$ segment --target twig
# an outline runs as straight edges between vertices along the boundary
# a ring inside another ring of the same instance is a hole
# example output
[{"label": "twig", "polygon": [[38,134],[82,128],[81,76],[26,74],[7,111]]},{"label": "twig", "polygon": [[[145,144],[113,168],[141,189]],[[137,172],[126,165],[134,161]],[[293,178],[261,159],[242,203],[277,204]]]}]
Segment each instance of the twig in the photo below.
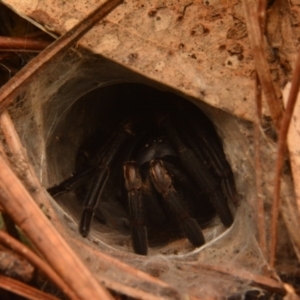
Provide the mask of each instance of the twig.
[{"label": "twig", "polygon": [[14,161],[21,162],[26,164],[26,168],[23,168],[22,173],[22,178],[28,189],[30,191],[36,202],[40,207],[45,206],[48,208],[47,214],[51,216],[52,219],[55,219],[55,214],[51,209],[51,205],[49,204],[49,200],[45,191],[36,175],[35,171],[28,158],[26,150],[23,146],[21,141],[15,128],[14,124],[9,115],[6,109],[0,116],[0,126],[2,130],[6,142],[9,150],[13,157]]},{"label": "twig", "polygon": [[13,238],[2,230],[0,230],[0,242],[16,252],[17,253],[28,260],[31,264],[35,266],[41,271],[55,284],[71,299],[78,299],[74,293],[60,278],[52,269],[49,265],[48,265],[42,260],[33,252],[27,247]]},{"label": "twig", "polygon": [[74,292],[79,299],[96,299],[111,300],[112,298],[107,291],[100,286],[83,264],[77,257],[64,240],[56,231],[50,222],[35,203],[28,192],[17,177],[11,170],[1,155],[0,156],[0,204],[8,214],[12,217],[14,221],[27,236],[33,244],[43,255],[56,272]]},{"label": "twig", "polygon": [[280,206],[280,190],[281,176],[286,148],[286,140],[289,127],[290,123],[292,117],[298,94],[300,83],[300,51],[299,51],[295,68],[293,76],[291,88],[285,112],[283,117],[282,124],[279,134],[279,137],[277,149],[277,154],[275,175],[274,184],[274,191],[272,207],[271,225],[270,252],[270,258],[269,263],[273,268],[275,264],[276,248],[278,236],[278,221]]},{"label": "twig", "polygon": [[[24,148],[10,116],[6,109],[0,116],[0,129],[1,127],[6,142],[11,155],[12,154],[14,162],[19,162],[21,161],[26,163],[26,166],[29,161],[26,152],[25,148]],[[35,179],[36,175],[31,165],[30,168],[26,168],[22,175],[23,179],[25,177],[24,181],[32,184],[29,188],[30,191],[35,191],[39,188],[35,185],[39,183],[39,181]]]},{"label": "twig", "polygon": [[27,299],[34,300],[58,300],[60,299],[54,296],[43,292],[39,290],[21,282],[11,278],[1,275],[0,276],[0,287],[3,289],[11,292],[24,297]]},{"label": "twig", "polygon": [[300,300],[300,298],[299,294],[295,288],[291,285],[287,283],[284,284],[284,285],[287,292],[287,295],[284,297],[287,299],[296,300]]},{"label": "twig", "polygon": [[118,5],[123,1],[121,0],[110,0],[102,4],[85,18],[49,46],[33,59],[24,67],[0,89],[0,111],[3,111],[8,104],[10,104],[30,80],[32,80],[41,69],[52,62],[58,55],[67,50],[98,22],[101,20]]},{"label": "twig", "polygon": [[0,51],[13,52],[40,52],[40,51],[45,49],[52,42],[48,41],[42,40],[36,38],[18,37],[8,37],[0,36]]},{"label": "twig", "polygon": [[256,70],[258,74],[267,102],[270,111],[271,117],[274,123],[276,129],[279,131],[282,118],[283,110],[283,105],[277,96],[272,80],[271,74],[269,68],[264,51],[263,47],[264,41],[262,37],[261,26],[259,22],[258,11],[257,3],[250,0],[243,0],[245,9],[245,13],[247,25],[249,39],[253,53]]}]

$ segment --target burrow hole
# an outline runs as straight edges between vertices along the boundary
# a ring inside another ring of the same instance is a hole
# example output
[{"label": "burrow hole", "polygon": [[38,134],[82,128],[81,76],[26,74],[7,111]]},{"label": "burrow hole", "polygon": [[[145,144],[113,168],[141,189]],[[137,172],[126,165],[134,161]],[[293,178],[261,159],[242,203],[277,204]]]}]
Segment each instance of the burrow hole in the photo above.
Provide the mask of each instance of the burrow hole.
[{"label": "burrow hole", "polygon": [[[147,138],[159,138],[160,132],[156,128],[159,114],[180,114],[181,109],[193,110],[203,122],[206,132],[222,145],[221,141],[211,122],[199,108],[187,100],[169,92],[159,90],[145,85],[129,83],[125,83],[104,87],[94,90],[76,101],[58,121],[48,141],[47,154],[49,164],[49,171],[56,179],[56,184],[60,184],[64,180],[97,164],[99,153],[109,138],[121,130],[121,123],[139,115],[139,121],[135,134],[139,137],[146,131],[145,145]],[[120,149],[116,155],[116,164],[109,169],[110,174],[100,200],[97,206],[88,238],[98,239],[101,243],[117,250],[122,250],[133,252],[132,248],[129,210],[123,176],[123,164],[127,159],[128,150]],[[151,207],[145,207],[148,233],[149,254],[161,253],[166,254],[183,253],[195,249],[185,237],[174,219],[170,216],[162,204],[160,208],[166,217],[164,221],[160,219],[159,224],[155,224],[155,218],[159,213]],[[190,186],[180,189],[179,194],[182,203],[200,223],[207,241],[212,239],[226,229],[220,222],[213,206],[201,190],[194,200],[186,200],[185,196],[191,198],[195,193],[196,186]],[[78,224],[80,220],[86,196],[90,188],[94,172],[82,179],[69,190],[54,198],[75,223],[74,227],[78,231]],[[142,148],[143,138],[138,143],[134,137],[131,141],[133,149]],[[135,150],[130,159],[137,160],[137,150]],[[178,178],[174,178],[178,182],[185,181]],[[160,136],[164,139],[169,140],[168,136]],[[180,161],[176,167],[181,170]],[[160,196],[154,193],[160,203]],[[185,127],[185,124],[177,124],[177,126]],[[182,118],[177,121],[182,123]],[[171,174],[176,177],[181,175]],[[186,131],[184,135],[190,135]]]}]

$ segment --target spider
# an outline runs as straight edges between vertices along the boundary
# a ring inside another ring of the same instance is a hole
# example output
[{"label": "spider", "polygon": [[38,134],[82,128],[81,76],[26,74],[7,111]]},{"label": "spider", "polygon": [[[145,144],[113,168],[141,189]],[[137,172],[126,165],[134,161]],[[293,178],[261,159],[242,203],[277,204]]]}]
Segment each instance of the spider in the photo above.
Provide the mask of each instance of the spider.
[{"label": "spider", "polygon": [[93,178],[86,196],[79,226],[79,231],[84,238],[88,235],[95,210],[109,179],[113,180],[117,189],[121,191],[121,202],[128,208],[133,251],[137,254],[147,255],[148,249],[148,232],[155,228],[156,232],[162,231],[167,227],[177,228],[189,241],[195,247],[201,247],[205,242],[201,227],[210,221],[217,213],[225,227],[230,227],[233,222],[233,217],[227,201],[235,201],[236,195],[234,179],[232,171],[223,151],[221,143],[214,127],[208,119],[198,108],[177,96],[164,93],[170,98],[165,106],[161,101],[149,101],[141,108],[137,101],[134,107],[126,108],[109,134],[104,137],[95,151],[94,157],[72,177],[48,190],[53,197],[68,190],[83,177]]}]

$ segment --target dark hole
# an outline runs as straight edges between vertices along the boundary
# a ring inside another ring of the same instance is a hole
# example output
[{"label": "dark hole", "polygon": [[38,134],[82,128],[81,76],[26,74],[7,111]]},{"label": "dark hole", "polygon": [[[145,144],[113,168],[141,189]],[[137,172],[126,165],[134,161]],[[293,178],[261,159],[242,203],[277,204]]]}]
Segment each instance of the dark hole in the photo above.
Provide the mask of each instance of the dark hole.
[{"label": "dark hole", "polygon": [[[136,161],[143,180],[143,186],[148,185],[142,194],[144,209],[140,213],[144,219],[148,233],[149,247],[162,246],[173,240],[184,237],[180,223],[185,221],[185,216],[174,215],[169,209],[161,193],[159,193],[152,182],[149,169],[151,160],[158,159],[163,161],[179,199],[180,203],[189,216],[197,220],[201,228],[205,228],[216,215],[216,210],[210,199],[209,191],[199,187],[189,168],[178,158],[178,153],[190,145],[196,149],[201,148],[201,140],[196,136],[202,132],[208,141],[213,143],[208,151],[219,153],[222,149],[222,145],[213,125],[201,110],[186,100],[174,94],[162,91],[144,85],[127,83],[105,87],[91,92],[76,102],[54,133],[47,153],[60,165],[62,175],[64,179],[70,177],[66,170],[70,169],[73,174],[79,174],[89,170],[94,170],[74,185],[67,194],[72,194],[78,202],[79,209],[75,213],[79,219],[94,178],[99,170],[94,166],[102,166],[104,157],[112,155],[112,162],[108,167],[109,176],[96,209],[92,224],[100,233],[112,231],[116,236],[111,243],[117,245],[130,244],[130,228],[135,225],[129,216],[128,195],[124,182],[123,165],[126,161]],[[201,150],[197,153],[206,169],[198,172],[208,172],[215,183],[211,184],[221,189],[221,178],[206,153]],[[128,123],[134,124],[126,142],[117,149],[114,148],[114,137],[126,127]],[[169,135],[159,127],[167,117],[171,119]],[[181,146],[174,146],[172,133],[180,132]],[[75,202],[69,203],[59,195],[58,201],[70,211]],[[70,162],[57,150],[67,148],[69,144],[70,149],[66,150],[70,153]],[[71,164],[65,170],[63,164]],[[151,151],[145,148],[154,145]],[[118,240],[117,234],[123,236]]]}]

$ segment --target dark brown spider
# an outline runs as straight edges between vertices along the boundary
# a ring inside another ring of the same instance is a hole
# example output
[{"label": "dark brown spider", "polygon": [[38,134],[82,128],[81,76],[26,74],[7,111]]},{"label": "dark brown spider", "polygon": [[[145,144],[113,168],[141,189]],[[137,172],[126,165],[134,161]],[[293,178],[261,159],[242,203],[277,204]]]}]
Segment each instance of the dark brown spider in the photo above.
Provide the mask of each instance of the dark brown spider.
[{"label": "dark brown spider", "polygon": [[233,222],[233,218],[227,202],[236,199],[235,185],[232,171],[225,157],[220,140],[213,126],[206,116],[196,107],[177,96],[168,93],[158,92],[168,98],[165,102],[143,99],[143,106],[136,102],[134,106],[127,107],[115,123],[114,129],[98,143],[96,153],[86,166],[69,179],[57,186],[49,189],[50,194],[54,196],[71,188],[73,184],[83,177],[90,176],[93,180],[86,197],[79,227],[79,231],[84,237],[88,235],[95,209],[110,177],[121,192],[121,202],[128,208],[130,223],[133,249],[138,254],[146,255],[148,250],[148,241],[147,232],[155,227],[156,232],[162,231],[170,225],[177,228],[196,248],[203,245],[205,241],[200,225],[207,223],[217,214],[225,226],[229,227]]}]

